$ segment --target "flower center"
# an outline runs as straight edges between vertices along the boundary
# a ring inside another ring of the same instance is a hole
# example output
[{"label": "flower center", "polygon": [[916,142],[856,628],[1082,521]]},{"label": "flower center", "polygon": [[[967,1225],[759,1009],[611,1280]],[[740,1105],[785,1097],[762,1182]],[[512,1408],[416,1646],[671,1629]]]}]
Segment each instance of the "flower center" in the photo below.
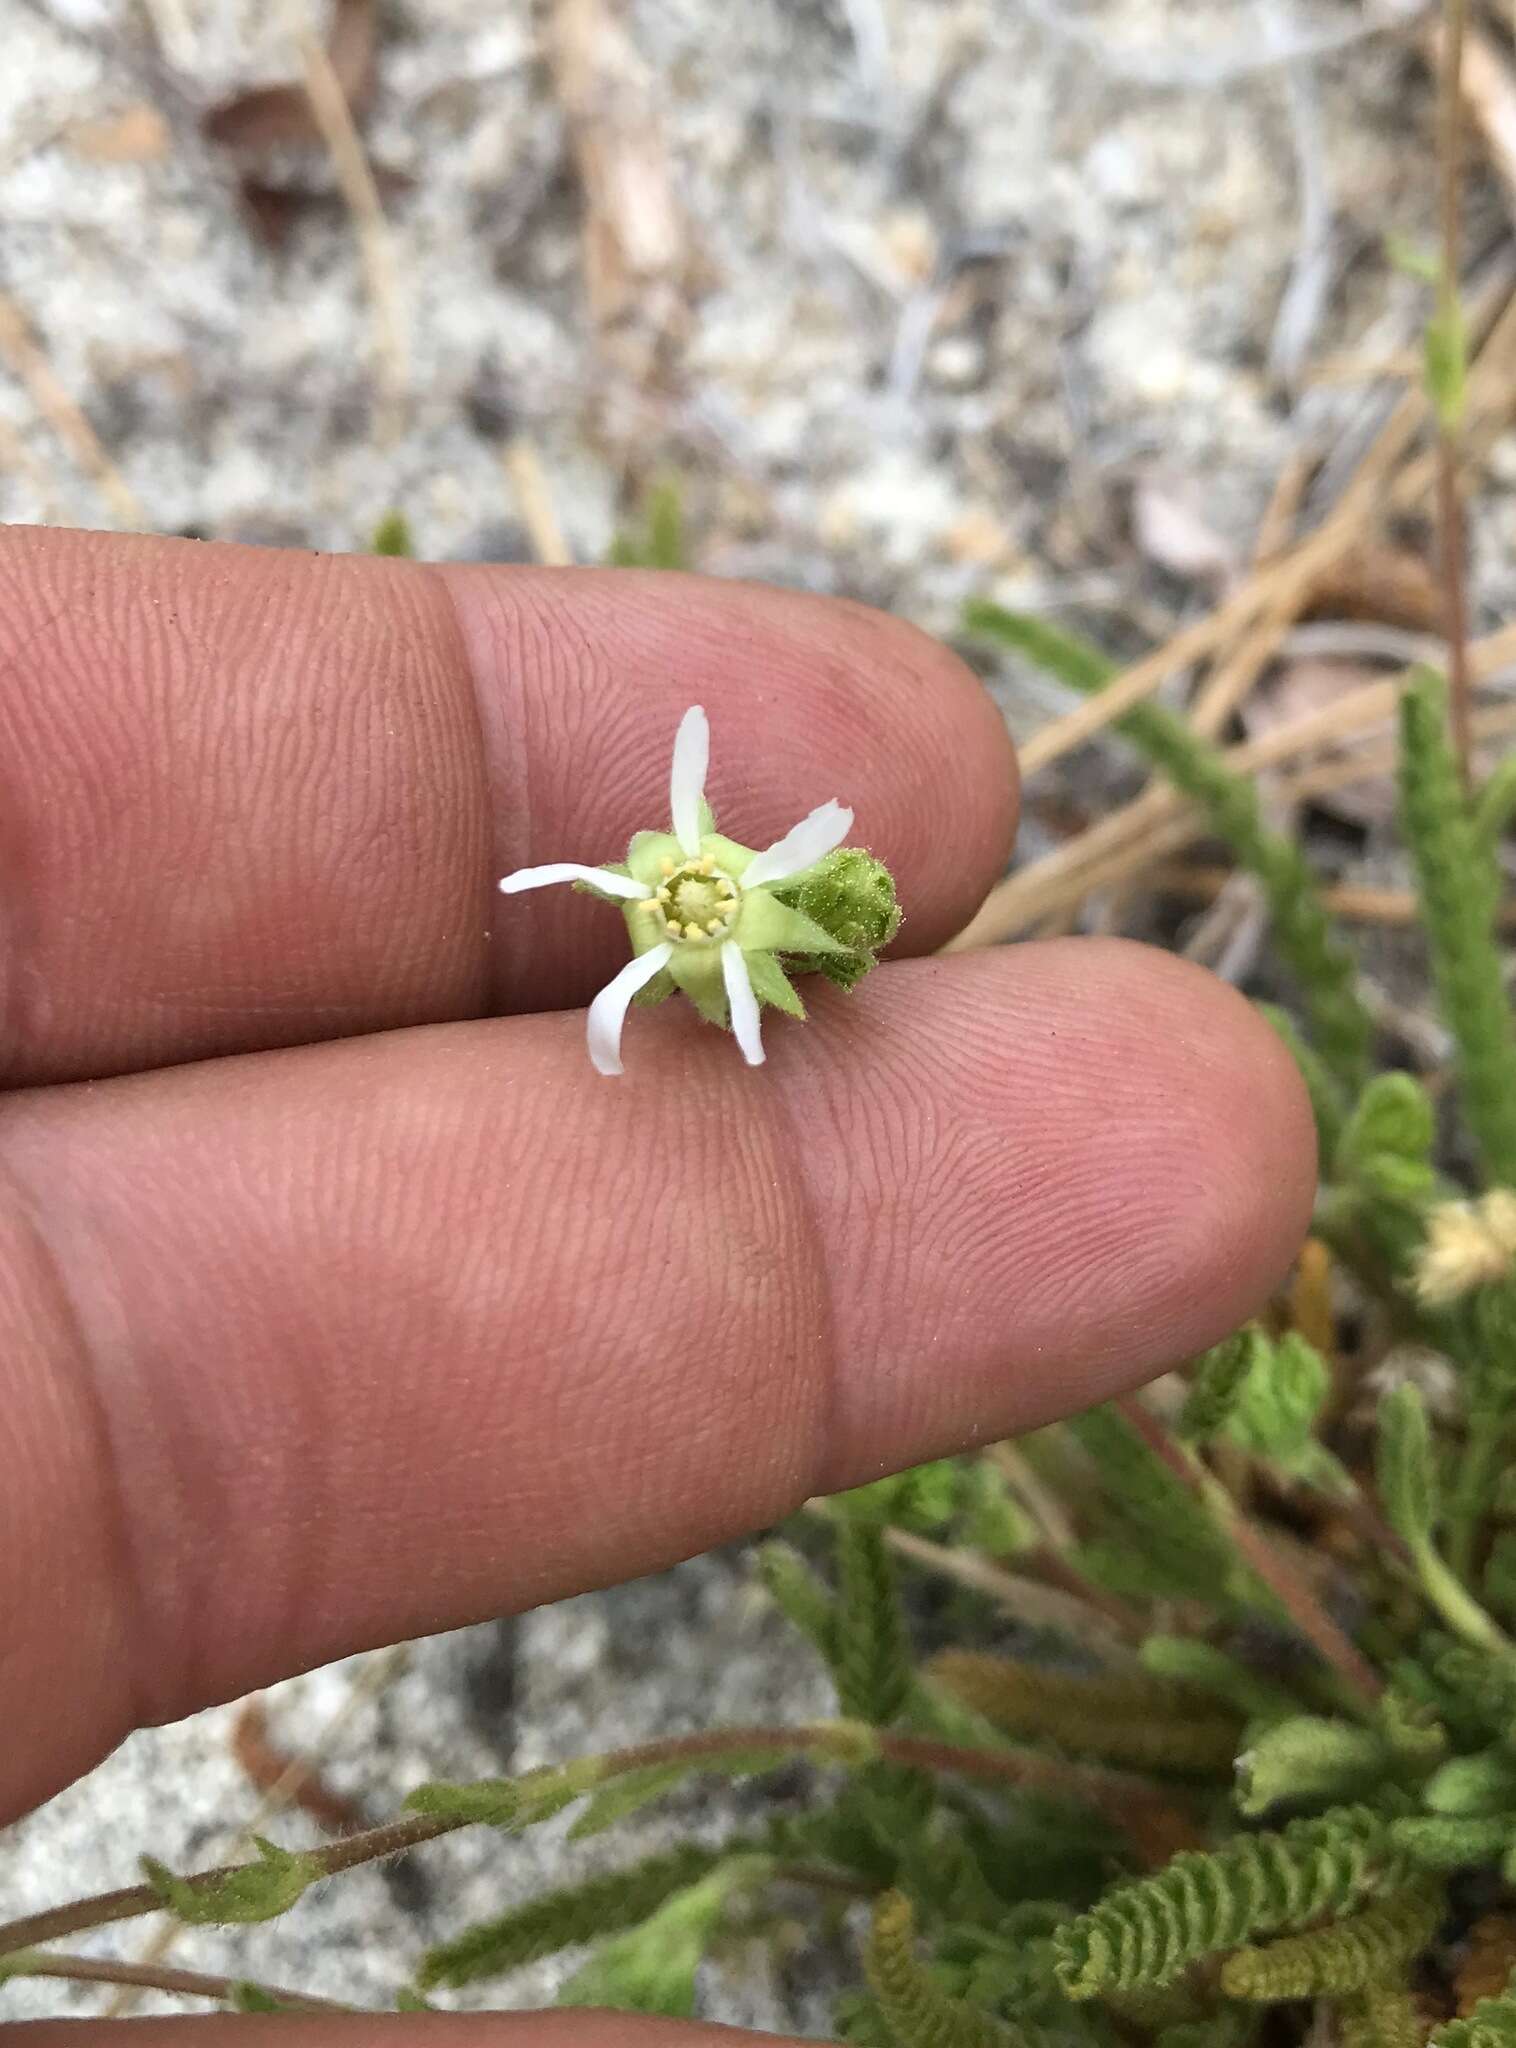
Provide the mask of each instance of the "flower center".
[{"label": "flower center", "polygon": [[657,919],[664,935],[673,942],[705,944],[722,941],[731,935],[740,906],[740,895],[736,882],[707,857],[677,865],[665,861],[663,880],[647,906]]}]

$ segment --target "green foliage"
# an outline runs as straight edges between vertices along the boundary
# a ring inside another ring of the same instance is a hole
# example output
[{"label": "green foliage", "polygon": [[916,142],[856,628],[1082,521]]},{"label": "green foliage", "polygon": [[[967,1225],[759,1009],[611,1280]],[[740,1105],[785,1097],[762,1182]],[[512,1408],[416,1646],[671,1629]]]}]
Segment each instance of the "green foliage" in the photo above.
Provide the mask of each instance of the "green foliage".
[{"label": "green foliage", "polygon": [[1433,1937],[1443,1915],[1446,1894],[1441,1883],[1423,1878],[1396,1894],[1321,1928],[1262,1946],[1246,1946],[1234,1952],[1221,1967],[1221,1987],[1229,1997],[1268,2002],[1324,1996],[1339,1997],[1404,1977],[1407,1967]]},{"label": "green foliage", "polygon": [[1395,1530],[1414,1552],[1430,1546],[1440,1514],[1437,1475],[1425,1406],[1419,1388],[1407,1382],[1394,1390],[1381,1404],[1379,1413],[1378,1484],[1383,1505]]},{"label": "green foliage", "polygon": [[1516,1839],[1516,1812],[1486,1816],[1416,1816],[1399,1818],[1392,1824],[1395,1847],[1420,1869],[1439,1871],[1470,1867],[1499,1859]]},{"label": "green foliage", "polygon": [[1503,1814],[1516,1811],[1516,1756],[1506,1750],[1488,1750],[1477,1754],[1456,1757],[1443,1764],[1424,1785],[1421,1796],[1426,1807],[1433,1813],[1458,1816]]},{"label": "green foliage", "polygon": [[1241,1735],[1241,1719],[1181,1685],[1166,1683],[1145,1673],[1085,1676],[977,1653],[948,1651],[933,1661],[929,1674],[1001,1731],[1020,1738],[1053,1742],[1066,1751],[1159,1770],[1205,1775],[1228,1769]]},{"label": "green foliage", "polygon": [[833,1598],[794,1546],[776,1538],[761,1545],[755,1555],[759,1579],[786,1618],[809,1640],[820,1656],[830,1665],[836,1653],[836,1616]]},{"label": "green foliage", "polygon": [[701,1880],[723,1860],[747,1851],[748,1844],[729,1844],[717,1850],[686,1843],[618,1871],[593,1877],[578,1885],[543,1894],[494,1919],[480,1922],[426,1951],[415,1977],[421,1989],[454,1988],[499,1976],[566,1948],[612,1935],[645,1922],[667,1900]]},{"label": "green foliage", "polygon": [[515,1779],[487,1779],[470,1783],[428,1782],[414,1790],[405,1801],[408,1808],[429,1816],[458,1824],[480,1824],[515,1832],[552,1817],[577,1800],[594,1781],[594,1774],[546,1768]]},{"label": "green foliage", "polygon": [[849,1718],[884,1727],[902,1714],[913,1685],[913,1663],[893,1568],[882,1531],[872,1521],[842,1511],[836,1527],[838,1602],[833,1669],[841,1710]]},{"label": "green foliage", "polygon": [[1443,1016],[1453,1036],[1465,1116],[1490,1180],[1516,1185],[1516,1037],[1493,928],[1501,890],[1498,871],[1467,807],[1447,732],[1446,689],[1440,677],[1423,670],[1403,694],[1400,768],[1402,829],[1416,866],[1423,919]]},{"label": "green foliage", "polygon": [[1507,1991],[1497,1997],[1481,2000],[1467,2017],[1451,2020],[1436,2028],[1428,2039],[1427,2048],[1516,2048],[1516,1987],[1508,1986]]},{"label": "green foliage", "polygon": [[1060,1981],[1072,1999],[1170,1985],[1192,1964],[1266,1934],[1302,1929],[1325,1915],[1343,1913],[1403,1885],[1409,1863],[1392,1838],[1386,1817],[1362,1804],[1291,1823],[1281,1831],[1234,1837],[1211,1851],[1183,1852],[1157,1875],[1116,1885],[1093,1909],[1069,1922],[1057,1935]]},{"label": "green foliage", "polygon": [[1445,295],[1427,326],[1424,338],[1424,373],[1426,390],[1442,427],[1449,432],[1457,431],[1465,412],[1467,393],[1468,341],[1465,317],[1456,295]]},{"label": "green foliage", "polygon": [[1387,1156],[1419,1167],[1429,1164],[1436,1136],[1435,1109],[1425,1087],[1412,1076],[1402,1072],[1388,1072],[1375,1076],[1362,1092],[1343,1133],[1339,1163],[1345,1172]]},{"label": "green foliage", "polygon": [[[1239,863],[1259,878],[1269,905],[1277,948],[1299,983],[1312,1025],[1313,1040],[1329,1071],[1354,1094],[1366,1081],[1374,1026],[1359,994],[1355,961],[1335,932],[1315,880],[1297,843],[1265,826],[1256,784],[1227,767],[1218,749],[1197,735],[1183,718],[1149,701],[1129,710],[1115,724],[1181,792],[1202,807],[1213,830],[1228,843]],[[1095,650],[1038,620],[977,601],[965,610],[968,630],[1014,650],[1085,695],[1103,690],[1116,674],[1115,666]]]},{"label": "green foliage", "polygon": [[1256,1330],[1247,1349],[1247,1369],[1237,1384],[1223,1433],[1231,1441],[1290,1477],[1308,1481],[1328,1492],[1352,1491],[1343,1469],[1316,1434],[1317,1423],[1331,1391],[1331,1370],[1323,1356],[1297,1331],[1288,1331],[1275,1340]]},{"label": "green foliage", "polygon": [[876,1903],[865,1961],[868,1981],[895,2048],[1042,2048],[1048,2038],[1041,2032],[1001,2021],[986,2011],[946,1992],[914,1952],[914,1915],[908,1899],[899,1891],[888,1893]]},{"label": "green foliage", "polygon": [[288,2013],[302,2009],[280,1998],[263,1985],[253,1980],[243,1979],[231,1984],[227,2002],[234,2011],[252,2014],[273,2014]]},{"label": "green foliage", "polygon": [[1252,1367],[1256,1348],[1267,1341],[1257,1326],[1250,1324],[1198,1359],[1175,1432],[1185,1442],[1199,1444],[1211,1440],[1229,1420]]},{"label": "green foliage", "polygon": [[645,489],[634,521],[615,536],[607,557],[610,565],[676,571],[688,567],[680,486],[674,479],[665,477],[655,480]]},{"label": "green foliage", "polygon": [[1348,1111],[1346,1092],[1313,1047],[1306,1041],[1288,1012],[1273,1004],[1260,1003],[1257,1007],[1290,1052],[1308,1093],[1316,1128],[1320,1166],[1324,1175],[1332,1173]]},{"label": "green foliage", "polygon": [[323,1873],[319,1859],[309,1854],[286,1850],[260,1837],[253,1837],[258,1860],[201,1878],[183,1878],[149,1855],[141,1859],[145,1878],[166,1906],[188,1925],[242,1924],[269,1920],[287,1912]]},{"label": "green foliage", "polygon": [[1298,1714],[1263,1731],[1237,1762],[1237,1802],[1240,1812],[1256,1818],[1283,1802],[1313,1806],[1366,1793],[1385,1777],[1390,1763],[1389,1747],[1381,1731],[1334,1719]]},{"label": "green foliage", "polygon": [[1343,2009],[1340,2037],[1342,2048],[1422,2048],[1424,2027],[1414,2001],[1408,1992],[1398,1987],[1372,1987],[1358,1998],[1347,2002]]},{"label": "green foliage", "polygon": [[1200,1638],[1155,1634],[1145,1640],[1140,1653],[1144,1668],[1195,1693],[1209,1696],[1230,1706],[1240,1718],[1267,1724],[1291,1716],[1298,1708],[1290,1692],[1257,1674],[1235,1658]]},{"label": "green foliage", "polygon": [[1113,1408],[1100,1408],[1072,1420],[1066,1428],[1094,1461],[1103,1485],[1104,1505],[1120,1531],[1114,1541],[1085,1543],[1077,1560],[1091,1575],[1118,1592],[1145,1592],[1160,1597],[1194,1598],[1212,1606],[1239,1588],[1238,1566],[1230,1545],[1201,1505]]},{"label": "green foliage", "polygon": [[796,974],[819,973],[840,987],[850,989],[876,964],[876,956],[894,939],[902,921],[893,878],[885,866],[862,848],[840,848],[790,883],[776,884],[772,892],[781,902],[801,913],[845,950],[795,956],[789,964]]},{"label": "green foliage", "polygon": [[607,1941],[559,1992],[557,2003],[566,2006],[591,2006],[685,2018],[695,2015],[695,1975],[736,1891],[765,1881],[772,1873],[772,1862],[763,1856],[747,1856],[721,1862],[700,1879],[666,1898],[648,1919]]},{"label": "green foliage", "polygon": [[409,523],[403,513],[398,510],[390,510],[380,521],[373,534],[370,545],[371,552],[379,556],[411,558],[415,554]]}]

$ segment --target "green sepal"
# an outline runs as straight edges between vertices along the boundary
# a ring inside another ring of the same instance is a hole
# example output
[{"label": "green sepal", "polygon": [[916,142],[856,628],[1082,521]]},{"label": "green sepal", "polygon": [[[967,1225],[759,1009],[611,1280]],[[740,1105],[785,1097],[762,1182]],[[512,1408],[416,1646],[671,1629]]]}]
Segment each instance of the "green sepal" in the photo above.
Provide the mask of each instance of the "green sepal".
[{"label": "green sepal", "polygon": [[[625,912],[629,906],[626,898],[598,888],[594,885],[582,880],[575,880],[569,885],[575,892],[591,896],[597,900],[611,904]],[[604,872],[641,880],[641,877],[632,877],[632,870],[624,863],[606,863],[599,864]]]},{"label": "green sepal", "polygon": [[760,886],[744,893],[738,919],[738,935],[744,951],[760,950],[793,954],[843,954],[849,950],[803,913],[782,902],[766,888]]},{"label": "green sepal", "polygon": [[663,879],[662,861],[669,858],[677,867],[684,858],[678,840],[670,833],[645,831],[635,834],[628,848],[625,871],[645,887],[656,888]]},{"label": "green sepal", "polygon": [[708,856],[726,873],[734,879],[739,878],[756,857],[756,850],[742,845],[717,832],[707,810],[702,811],[701,856]]},{"label": "green sepal", "polygon": [[676,993],[677,985],[672,975],[664,969],[633,996],[633,1003],[640,1007],[654,1007]]},{"label": "green sepal", "polygon": [[142,1866],[149,1885],[182,1922],[192,1925],[219,1925],[257,1922],[275,1918],[293,1906],[307,1888],[325,1873],[319,1859],[309,1854],[286,1850],[256,1835],[253,1839],[259,1860],[200,1880],[183,1878],[152,1857],[144,1856]]},{"label": "green sepal", "polygon": [[803,1002],[773,953],[761,950],[744,953],[754,991],[760,1003],[769,1005],[797,1019],[804,1019],[805,1013]]},{"label": "green sepal", "polygon": [[667,970],[674,982],[689,998],[706,1021],[723,1028],[728,1024],[729,1007],[723,979],[719,945],[677,945]]},{"label": "green sepal", "polygon": [[395,2007],[396,2012],[432,2012],[440,2010],[419,1991],[410,1986],[402,1986],[396,1994]]}]

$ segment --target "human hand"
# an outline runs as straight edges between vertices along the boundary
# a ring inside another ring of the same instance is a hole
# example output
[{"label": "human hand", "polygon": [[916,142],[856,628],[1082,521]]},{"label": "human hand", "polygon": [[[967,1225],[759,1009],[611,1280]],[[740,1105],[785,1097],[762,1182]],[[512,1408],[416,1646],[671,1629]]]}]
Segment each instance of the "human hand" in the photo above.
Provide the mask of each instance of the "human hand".
[{"label": "human hand", "polygon": [[[418,565],[19,530],[0,535],[0,1059],[0,1563],[0,1822],[45,1798],[126,1734],[365,1646],[464,1623],[656,1568],[778,1518],[805,1498],[1086,1406],[1224,1335],[1278,1280],[1306,1224],[1314,1177],[1310,1120],[1287,1056],[1237,995],[1174,958],[1120,943],[1064,942],[885,966],[849,998],[807,984],[811,1023],[774,1022],[761,1072],[679,1004],[630,1021],[625,1078],[595,1075],[573,1014],[626,956],[622,919],[567,893],[500,899],[495,878],[530,862],[619,856],[631,830],[663,814],[670,735],[687,705],[703,701],[718,732],[710,794],[724,825],[757,846],[835,794],[900,883],[906,953],[928,954],[964,922],[1007,859],[1016,781],[999,718],[969,673],[919,633],[853,606],[698,579]],[[630,2041],[634,2022],[562,2014],[577,2048]]]}]

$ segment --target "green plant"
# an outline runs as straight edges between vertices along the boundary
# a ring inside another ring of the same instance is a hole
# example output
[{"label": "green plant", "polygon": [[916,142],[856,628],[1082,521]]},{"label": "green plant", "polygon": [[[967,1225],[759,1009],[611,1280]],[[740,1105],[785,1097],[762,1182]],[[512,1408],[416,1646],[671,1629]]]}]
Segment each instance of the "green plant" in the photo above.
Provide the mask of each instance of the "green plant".
[{"label": "green plant", "polygon": [[[68,1934],[165,1909],[193,1923],[255,1923],[292,1909],[312,1884],[471,1826],[510,1835],[570,1815],[575,1839],[619,1829],[696,1777],[804,1780],[805,1794],[722,1841],[665,1845],[449,1935],[416,1959],[404,2006],[589,1945],[563,1996],[677,2015],[694,2009],[697,1968],[736,1923],[762,1928],[787,1895],[869,1906],[872,1920],[838,2024],[865,2048],[1224,2048],[1301,2038],[1307,2006],[1327,2009],[1343,2044],[1421,2048],[1433,2018],[1419,1994],[1446,1979],[1474,1897],[1516,1882],[1516,1492],[1505,1473],[1516,1428],[1516,1050],[1494,930],[1494,837],[1516,803],[1516,776],[1466,797],[1447,744],[1440,683],[1417,674],[1404,691],[1400,779],[1430,958],[1457,1058],[1458,1104],[1484,1186],[1460,1187],[1426,1088],[1410,1074],[1370,1074],[1371,1033],[1352,962],[1296,847],[1263,826],[1255,792],[1171,714],[1147,707],[1123,725],[1262,880],[1306,1021],[1274,1015],[1310,1089],[1323,1145],[1316,1232],[1355,1308],[1351,1333],[1297,1328],[1283,1306],[1177,1371],[1169,1400],[1131,1397],[1007,1447],[880,1480],[801,1516],[757,1551],[758,1578],[830,1674],[838,1719],[680,1735],[499,1780],[420,1787],[400,1819],[313,1851],[261,1843],[253,1860],[186,1877],[149,1860],[144,1884],[0,1927],[0,1980],[112,1968],[55,1948]],[[831,942],[806,963],[845,981],[892,937],[899,914],[875,863],[843,851],[822,862],[775,912]],[[976,606],[970,624],[1087,690],[1111,673],[1102,655],[1035,622]],[[923,1658],[902,1586],[946,1562],[968,1642]],[[1374,1396],[1366,1372],[1406,1337],[1452,1362],[1457,1398],[1433,1404],[1413,1376]],[[1508,1993],[1436,2026],[1436,2048],[1497,2048],[1516,2039],[1516,2000]],[[176,1985],[243,2011],[303,2010],[311,2000],[266,1984],[180,1974]],[[1001,1593],[1036,1617],[1006,1648],[983,1651]]]}]

